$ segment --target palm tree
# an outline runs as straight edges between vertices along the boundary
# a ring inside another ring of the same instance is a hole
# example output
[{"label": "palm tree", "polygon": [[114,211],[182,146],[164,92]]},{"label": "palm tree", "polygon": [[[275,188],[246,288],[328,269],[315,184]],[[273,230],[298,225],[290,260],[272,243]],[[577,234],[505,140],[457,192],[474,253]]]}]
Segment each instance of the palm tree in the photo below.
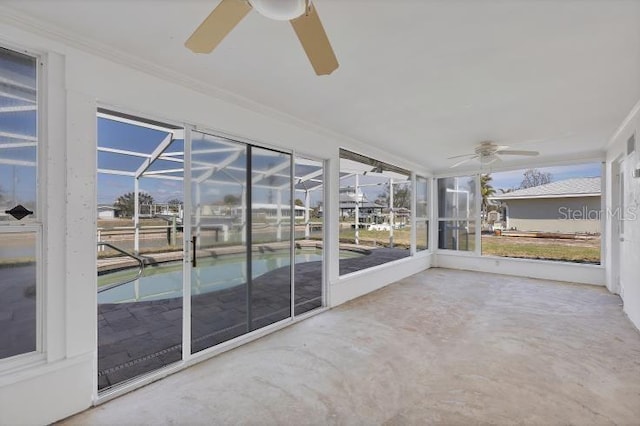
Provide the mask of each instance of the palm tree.
[{"label": "palm tree", "polygon": [[492,180],[491,174],[482,174],[480,177],[481,192],[482,200],[481,209],[482,207],[482,216],[485,220],[487,216],[487,212],[489,204],[488,198],[497,193],[490,183]]},{"label": "palm tree", "polygon": [[[120,214],[125,217],[132,217],[134,214],[134,202],[135,196],[134,192],[129,192],[118,197],[113,206],[120,210]],[[142,192],[138,194],[139,205],[152,205],[154,201],[153,197],[149,194]]]}]

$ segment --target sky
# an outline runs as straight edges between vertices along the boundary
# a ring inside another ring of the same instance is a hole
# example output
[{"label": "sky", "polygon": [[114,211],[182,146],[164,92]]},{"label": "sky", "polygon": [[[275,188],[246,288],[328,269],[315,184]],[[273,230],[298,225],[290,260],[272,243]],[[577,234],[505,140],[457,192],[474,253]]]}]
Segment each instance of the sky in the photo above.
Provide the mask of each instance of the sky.
[{"label": "sky", "polygon": [[[585,177],[597,177],[601,176],[601,163],[598,162],[594,163],[590,163],[564,166],[542,167],[536,169],[542,172],[551,174],[552,181],[558,181],[572,178]],[[491,173],[492,180],[491,185],[495,190],[503,189],[518,188],[522,182],[523,174],[526,169],[521,169],[512,171]]]},{"label": "sky", "polygon": [[[231,143],[212,136],[194,132],[192,142],[194,167],[204,167],[208,164],[217,164],[228,159],[233,160],[225,171],[214,171],[208,179],[218,183],[201,185],[201,196],[204,204],[220,203],[226,195],[242,196],[242,184],[245,180],[246,152],[241,150],[245,145]],[[107,148],[151,154],[160,143],[167,137],[169,133],[98,117],[98,147]],[[139,181],[140,191],[150,194],[156,203],[163,203],[176,199],[184,202],[184,182],[180,180],[169,180],[143,176]],[[134,191],[134,177],[102,173],[98,173],[98,193],[97,200],[99,205],[112,205],[121,195]],[[252,166],[255,173],[278,167],[278,175],[289,175],[288,163],[290,155],[255,147],[252,151]],[[118,153],[99,151],[97,155],[98,169],[134,172],[144,163],[145,158]],[[275,188],[252,187],[252,200],[257,203],[277,202],[277,188],[287,184],[288,178],[269,174],[261,183]],[[183,163],[157,160],[147,170],[152,171],[183,168]],[[184,141],[178,138],[168,146],[164,153],[178,153],[184,151]],[[281,201],[287,205],[290,201],[289,190],[282,190]],[[182,178],[184,172],[173,172],[173,176]],[[184,155],[174,155],[176,159],[184,159]],[[232,152],[228,150],[240,148],[240,152]],[[197,176],[207,170],[193,172]],[[295,197],[303,197],[303,193],[297,193]],[[221,150],[225,152],[213,152]]]},{"label": "sky", "polygon": [[[102,118],[98,118],[98,146],[150,153],[166,137],[167,133]],[[134,181],[133,177],[98,174],[98,204],[111,205],[121,195],[134,190]],[[156,202],[161,203],[174,199],[183,200],[183,181],[146,178],[140,179],[140,191],[150,193]],[[601,175],[601,163],[587,163],[575,165],[536,168],[542,172],[551,173],[552,182],[577,177],[593,177]],[[134,171],[144,159],[118,154],[98,152],[98,168]],[[519,170],[491,173],[492,179],[491,185],[497,190],[515,188],[519,187],[523,177],[524,168]],[[369,201],[374,201],[385,189],[386,178],[360,175],[359,180],[361,190]],[[281,160],[265,150],[257,149],[254,152],[254,167],[267,168]],[[239,189],[220,185],[206,188],[206,197],[210,200],[219,200],[227,193],[239,194]],[[228,146],[203,137],[194,141],[194,147],[217,148]],[[267,190],[256,189],[254,195],[255,202],[268,202],[267,197],[275,201],[273,193]],[[311,191],[311,206],[315,208],[322,199],[322,190]],[[176,152],[185,150],[183,140],[175,140],[166,152]],[[151,168],[181,167],[181,163],[172,163],[160,161]],[[355,185],[355,177],[348,177],[340,180],[341,188]],[[295,198],[304,199],[304,193],[296,191]],[[239,165],[244,164],[244,156],[237,159]],[[288,202],[287,194],[283,194],[283,202]]]},{"label": "sky", "polygon": [[[150,154],[161,141],[166,137],[168,133],[137,126],[131,125],[103,118],[98,118],[98,146]],[[134,191],[134,177],[98,173],[98,193],[97,198],[98,204],[112,205],[119,196]],[[150,193],[157,202],[165,202],[176,198],[182,200],[182,182],[178,181],[147,178],[141,178],[140,183],[140,191]],[[143,163],[144,158],[111,153],[98,152],[97,158],[98,169],[112,169],[133,172]],[[183,141],[177,139],[168,147],[167,151],[183,151]],[[180,167],[181,163],[176,163],[171,167],[176,168]]]}]

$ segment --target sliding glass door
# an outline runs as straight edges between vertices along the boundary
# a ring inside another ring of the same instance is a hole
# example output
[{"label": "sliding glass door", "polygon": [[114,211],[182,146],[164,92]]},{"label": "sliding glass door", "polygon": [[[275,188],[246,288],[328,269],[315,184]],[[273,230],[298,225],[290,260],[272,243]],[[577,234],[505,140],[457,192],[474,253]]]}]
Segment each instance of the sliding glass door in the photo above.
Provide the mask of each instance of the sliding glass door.
[{"label": "sliding glass door", "polygon": [[[98,389],[103,391],[189,357],[193,354],[292,316],[293,234],[296,212],[302,222],[309,209],[293,202],[293,163],[291,154],[255,146],[192,130],[103,110],[98,115],[98,260]],[[305,291],[301,291],[306,311],[321,305],[321,268],[306,281]],[[306,180],[319,176],[306,170]],[[308,290],[312,280],[314,289],[313,295]]]},{"label": "sliding glass door", "polygon": [[246,145],[194,131],[191,135],[191,237],[189,241],[191,245],[191,354],[244,334],[248,331],[247,320],[248,291],[247,236],[247,181],[248,149]]},{"label": "sliding glass door", "polygon": [[251,271],[250,304],[249,308],[251,329],[254,330],[287,318],[291,316],[291,249],[292,215],[291,180],[292,160],[291,155],[261,148],[251,147],[251,212],[250,219],[251,227],[249,261]]},{"label": "sliding glass door", "polygon": [[236,142],[199,132],[193,131],[191,135],[190,210],[191,280],[191,353],[195,353],[264,326],[287,318],[291,316],[291,186],[291,155]]}]

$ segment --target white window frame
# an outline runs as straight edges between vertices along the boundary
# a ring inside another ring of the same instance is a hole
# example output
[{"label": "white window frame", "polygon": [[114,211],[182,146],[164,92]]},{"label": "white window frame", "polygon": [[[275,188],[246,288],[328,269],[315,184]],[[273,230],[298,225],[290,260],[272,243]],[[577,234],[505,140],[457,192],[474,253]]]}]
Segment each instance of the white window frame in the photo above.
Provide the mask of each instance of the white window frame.
[{"label": "white window frame", "polygon": [[[414,190],[412,202],[413,207],[412,210],[413,221],[412,226],[415,236],[414,243],[414,254],[427,252],[431,252],[432,248],[430,235],[431,237],[431,222],[430,218],[431,208],[431,191],[430,178],[419,174],[415,174],[414,185]],[[419,179],[423,179],[426,186],[426,195],[425,200],[427,203],[426,216],[417,216],[417,205],[418,183]],[[418,250],[417,245],[417,223],[420,222],[426,222],[427,236],[427,248]]]},{"label": "white window frame", "polygon": [[46,175],[46,99],[46,55],[42,52],[29,49],[0,39],[0,47],[33,58],[36,65],[36,174],[36,208],[33,216],[27,217],[27,222],[14,222],[0,223],[0,235],[7,233],[34,232],[36,240],[35,248],[36,264],[36,346],[35,351],[19,354],[0,360],[0,373],[5,373],[46,362],[46,321],[47,315],[45,311],[46,287],[44,270],[46,261],[43,248],[46,247],[45,225],[46,211],[46,180],[42,178]]},{"label": "white window frame", "polygon": [[[323,211],[322,248],[321,287],[322,291],[321,302],[321,306],[296,316],[295,311],[295,217],[293,224],[293,234],[291,239],[293,242],[293,249],[292,258],[293,262],[292,273],[292,318],[297,319],[301,317],[306,318],[309,314],[313,314],[317,311],[325,310],[328,306],[328,273],[327,269],[328,259],[327,253],[328,251],[327,240],[329,231],[325,216],[328,193],[326,185],[327,175],[328,160],[317,157],[313,155],[307,155],[306,153],[292,150],[293,168],[293,175],[295,180],[295,167],[297,159],[313,161],[321,164],[322,168],[322,172],[320,176],[322,180],[322,203]],[[295,208],[295,186],[296,184],[294,180],[292,187],[292,201]]]},{"label": "white window frame", "polygon": [[[434,230],[436,245],[435,250],[445,253],[453,253],[466,256],[479,256],[481,251],[479,244],[481,242],[480,215],[480,211],[481,197],[479,196],[480,190],[480,174],[476,173],[464,173],[457,175],[440,176],[434,179],[433,192],[434,190],[435,211],[438,219],[434,221],[435,231]],[[443,179],[454,178],[458,179],[462,177],[471,177],[474,181],[474,189],[476,192],[473,207],[475,210],[473,215],[465,217],[440,217],[439,212],[439,206],[440,202],[438,188],[438,180]],[[475,245],[473,250],[448,249],[439,247],[440,222],[444,222],[465,222],[470,225],[475,224],[474,245]]]}]

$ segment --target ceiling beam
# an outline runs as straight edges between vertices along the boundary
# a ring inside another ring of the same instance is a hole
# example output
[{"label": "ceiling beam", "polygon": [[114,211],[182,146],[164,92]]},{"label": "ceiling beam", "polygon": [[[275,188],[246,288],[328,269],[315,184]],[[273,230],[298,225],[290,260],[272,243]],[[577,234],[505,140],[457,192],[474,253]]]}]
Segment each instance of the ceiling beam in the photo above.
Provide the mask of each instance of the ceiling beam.
[{"label": "ceiling beam", "polygon": [[37,142],[21,142],[17,143],[0,143],[0,149],[20,148],[27,147],[35,147],[37,146]]},{"label": "ceiling beam", "polygon": [[176,139],[183,139],[183,129],[174,129],[158,125],[123,117],[102,112],[98,112],[96,117],[108,120],[143,128],[160,131],[165,133],[176,134],[180,131],[182,136],[181,138],[176,137]]},{"label": "ceiling beam", "polygon": [[136,178],[140,177],[151,165],[168,147],[173,141],[173,133],[169,133],[156,147],[149,157],[143,163],[136,172]]},{"label": "ceiling beam", "polygon": [[0,158],[0,164],[11,165],[16,166],[20,166],[35,167],[37,162],[33,161],[19,160]]},{"label": "ceiling beam", "polygon": [[28,141],[37,142],[37,138],[35,136],[27,135],[23,135],[14,133],[4,132],[0,131],[0,138],[5,138]]},{"label": "ceiling beam", "polygon": [[19,112],[36,111],[38,106],[34,105],[25,105],[23,106],[8,106],[0,107],[0,113],[12,113]]},{"label": "ceiling beam", "polygon": [[220,163],[215,165],[212,165],[208,171],[204,173],[194,180],[197,183],[201,183],[205,181],[211,177],[216,171],[223,169],[227,167],[231,164],[238,158],[239,158],[242,151],[237,151],[236,153],[230,156],[226,159]]},{"label": "ceiling beam", "polygon": [[113,175],[127,176],[130,177],[136,177],[135,172],[129,172],[120,170],[108,169],[103,169],[99,168],[98,170],[97,168],[97,173]]},{"label": "ceiling beam", "polygon": [[102,152],[118,154],[144,158],[150,158],[151,154],[144,153],[133,151],[104,147],[99,147],[98,146],[97,151]]}]

